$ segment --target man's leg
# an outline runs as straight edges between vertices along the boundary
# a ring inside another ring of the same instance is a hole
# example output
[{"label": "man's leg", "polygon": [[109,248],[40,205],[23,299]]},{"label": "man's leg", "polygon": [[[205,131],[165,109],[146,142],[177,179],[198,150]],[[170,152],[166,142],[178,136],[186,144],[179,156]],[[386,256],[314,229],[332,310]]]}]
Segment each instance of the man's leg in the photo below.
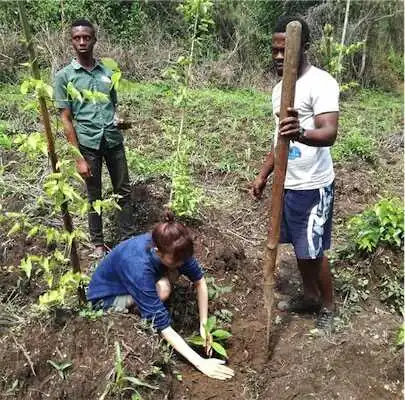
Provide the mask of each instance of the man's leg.
[{"label": "man's leg", "polygon": [[[334,193],[334,185],[333,184],[315,191],[308,191],[304,194],[311,206],[307,209],[309,213],[303,229],[299,230],[293,241],[299,267],[304,283],[304,293],[308,299],[313,299],[318,298],[320,301],[320,311],[318,315],[316,326],[327,331],[332,330],[335,307],[334,303],[333,282],[328,259],[324,254],[324,251],[330,248],[331,240],[332,217]],[[301,204],[305,204],[304,197]],[[311,196],[314,200],[312,203]]]},{"label": "man's leg", "polygon": [[294,246],[298,266],[303,282],[304,293],[293,297],[287,305],[282,304],[284,309],[297,312],[313,312],[323,308],[332,312],[334,308],[333,299],[333,285],[327,257],[323,255],[323,251],[330,248],[331,229],[333,202],[333,184],[327,187],[315,190],[289,191],[285,197],[284,214],[286,227],[288,231],[290,240]]},{"label": "man's leg", "polygon": [[322,258],[312,259],[298,259],[297,262],[303,281],[304,292],[304,296],[307,300],[320,302],[322,307],[326,308],[329,310],[334,311],[334,292],[332,275],[329,266],[328,257],[324,256]]},{"label": "man's leg", "polygon": [[297,259],[297,264],[302,278],[303,284],[304,294],[304,298],[310,301],[319,302],[320,296],[320,292],[318,282],[318,278],[320,270],[321,260],[323,259]]},{"label": "man's leg", "polygon": [[322,306],[327,309],[331,311],[335,311],[334,296],[334,290],[333,279],[332,274],[330,270],[329,260],[328,260],[327,256],[323,256],[321,262],[320,269],[318,277],[318,285],[322,300]]},{"label": "man's leg", "polygon": [[[102,198],[102,185],[101,181],[102,163],[102,156],[100,151],[91,149],[81,146],[80,145],[80,150],[83,156],[89,165],[91,170],[92,176],[85,180],[86,184],[88,200],[91,206],[94,201]],[[89,231],[92,243],[97,247],[101,247],[104,246],[102,218],[95,210],[91,208],[88,214]]]},{"label": "man's leg", "polygon": [[131,190],[127,162],[123,145],[121,145],[113,149],[106,150],[105,153],[106,164],[110,175],[113,187],[114,193],[120,195],[121,197],[118,202],[121,208],[121,209],[118,213],[118,222],[121,242],[134,234],[133,213],[131,198]]}]

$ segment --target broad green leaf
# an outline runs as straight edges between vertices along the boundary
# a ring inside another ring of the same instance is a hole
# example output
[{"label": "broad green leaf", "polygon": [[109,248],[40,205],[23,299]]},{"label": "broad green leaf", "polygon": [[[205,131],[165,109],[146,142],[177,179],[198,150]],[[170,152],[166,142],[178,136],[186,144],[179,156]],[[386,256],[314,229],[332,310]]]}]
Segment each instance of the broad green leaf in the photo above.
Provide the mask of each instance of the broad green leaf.
[{"label": "broad green leaf", "polygon": [[226,358],[228,358],[227,352],[226,351],[222,345],[216,342],[213,342],[212,344],[212,348],[213,348],[215,352]]},{"label": "broad green leaf", "polygon": [[212,317],[209,317],[205,325],[206,328],[209,333],[215,328],[216,324],[216,317],[214,316],[210,316]]},{"label": "broad green leaf", "polygon": [[204,341],[202,337],[198,335],[196,336],[192,336],[186,340],[190,343],[199,346],[204,346]]},{"label": "broad green leaf", "polygon": [[21,229],[21,223],[18,222],[14,224],[7,234],[7,236],[10,236],[17,232]]},{"label": "broad green leaf", "polygon": [[105,66],[112,71],[120,70],[118,64],[114,59],[106,57],[101,59],[103,65]]},{"label": "broad green leaf", "polygon": [[83,101],[83,97],[78,89],[75,88],[72,82],[69,82],[67,86],[67,92],[73,100],[77,100],[82,103]]},{"label": "broad green leaf", "polygon": [[120,71],[116,71],[118,72],[114,72],[111,77],[112,85],[115,89],[118,89],[122,74]]},{"label": "broad green leaf", "polygon": [[221,340],[225,340],[231,337],[232,335],[228,331],[220,329],[219,329],[212,332],[212,336],[213,336]]}]

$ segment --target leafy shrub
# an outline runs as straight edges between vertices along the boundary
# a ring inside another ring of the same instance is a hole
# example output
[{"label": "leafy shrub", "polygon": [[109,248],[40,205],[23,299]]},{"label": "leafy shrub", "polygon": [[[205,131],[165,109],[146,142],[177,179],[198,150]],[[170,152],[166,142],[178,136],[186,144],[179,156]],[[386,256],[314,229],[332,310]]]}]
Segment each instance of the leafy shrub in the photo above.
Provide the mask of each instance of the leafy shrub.
[{"label": "leafy shrub", "polygon": [[386,245],[398,248],[403,247],[404,233],[404,210],[401,201],[395,198],[393,199],[382,199],[373,206],[351,219],[348,226],[349,233],[358,249],[367,252],[372,252],[380,245]]},{"label": "leafy shrub", "polygon": [[402,53],[398,52],[397,52],[392,48],[391,48],[387,59],[390,66],[392,70],[397,76],[399,80],[403,80],[404,66],[404,57]]}]

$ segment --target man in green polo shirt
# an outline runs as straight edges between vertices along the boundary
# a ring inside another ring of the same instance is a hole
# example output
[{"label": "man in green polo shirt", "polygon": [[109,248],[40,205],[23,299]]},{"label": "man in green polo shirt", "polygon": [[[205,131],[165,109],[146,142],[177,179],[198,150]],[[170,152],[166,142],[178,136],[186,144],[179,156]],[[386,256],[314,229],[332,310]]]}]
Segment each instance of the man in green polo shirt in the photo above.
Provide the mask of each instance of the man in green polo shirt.
[{"label": "man in green polo shirt", "polygon": [[[102,197],[101,171],[104,158],[112,182],[114,193],[120,195],[119,204],[121,208],[118,218],[120,233],[120,239],[124,240],[133,234],[131,194],[127,163],[123,143],[123,137],[117,125],[115,117],[116,113],[117,97],[116,92],[112,85],[111,78],[112,72],[99,62],[93,58],[93,49],[96,42],[95,30],[92,24],[86,20],[76,20],[71,27],[71,37],[76,56],[71,63],[57,73],[55,79],[55,97],[57,106],[60,111],[65,133],[68,141],[80,150],[82,157],[76,160],[77,171],[85,180],[90,204]],[[95,247],[94,252],[95,257],[102,257],[105,253],[105,249],[101,216],[92,209],[88,216],[90,236]],[[73,98],[69,93],[68,87],[72,87],[81,93],[83,99]]]}]

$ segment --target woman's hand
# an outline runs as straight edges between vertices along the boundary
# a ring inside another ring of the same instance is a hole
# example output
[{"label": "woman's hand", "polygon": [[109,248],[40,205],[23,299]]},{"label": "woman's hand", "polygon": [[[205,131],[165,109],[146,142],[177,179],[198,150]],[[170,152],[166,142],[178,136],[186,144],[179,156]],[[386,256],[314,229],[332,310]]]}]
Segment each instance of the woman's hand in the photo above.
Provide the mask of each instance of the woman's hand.
[{"label": "woman's hand", "polygon": [[234,375],[234,371],[230,368],[224,365],[225,361],[213,358],[208,359],[201,359],[200,363],[196,364],[196,368],[200,370],[202,373],[211,378],[222,380],[231,379]]}]

